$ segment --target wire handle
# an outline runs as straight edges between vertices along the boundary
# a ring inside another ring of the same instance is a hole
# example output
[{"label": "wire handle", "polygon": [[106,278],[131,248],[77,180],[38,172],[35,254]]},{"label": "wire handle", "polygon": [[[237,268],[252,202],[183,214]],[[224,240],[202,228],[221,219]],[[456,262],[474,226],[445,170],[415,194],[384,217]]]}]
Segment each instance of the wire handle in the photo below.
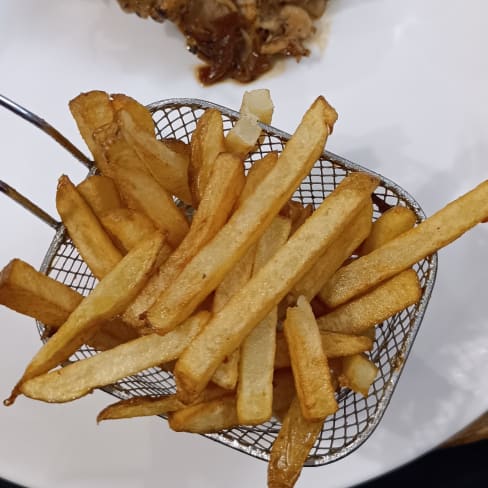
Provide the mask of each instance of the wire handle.
[{"label": "wire handle", "polygon": [[0,179],[0,191],[17,203],[40,219],[54,229],[58,230],[62,224],[26,197],[21,194],[16,190],[5,182]]},{"label": "wire handle", "polygon": [[18,104],[6,97],[0,94],[0,105],[4,107],[40,129],[51,137],[59,144],[74,156],[79,161],[89,169],[94,168],[94,162],[87,157],[56,129],[42,118]]}]

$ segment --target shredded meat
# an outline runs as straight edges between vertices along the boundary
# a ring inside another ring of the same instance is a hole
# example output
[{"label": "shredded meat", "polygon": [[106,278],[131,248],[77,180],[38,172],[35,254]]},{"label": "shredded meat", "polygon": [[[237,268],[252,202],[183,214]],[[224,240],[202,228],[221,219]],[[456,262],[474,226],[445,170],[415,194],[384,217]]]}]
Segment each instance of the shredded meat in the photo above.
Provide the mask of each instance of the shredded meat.
[{"label": "shredded meat", "polygon": [[304,43],[315,33],[313,21],[323,15],[328,0],[117,0],[125,12],[134,12],[142,18],[151,18],[159,22],[169,20],[175,23],[186,37],[189,50],[207,63],[199,71],[199,79],[206,84],[211,84],[229,77],[242,82],[252,81],[271,68],[278,57],[291,56],[299,59],[310,54]]}]

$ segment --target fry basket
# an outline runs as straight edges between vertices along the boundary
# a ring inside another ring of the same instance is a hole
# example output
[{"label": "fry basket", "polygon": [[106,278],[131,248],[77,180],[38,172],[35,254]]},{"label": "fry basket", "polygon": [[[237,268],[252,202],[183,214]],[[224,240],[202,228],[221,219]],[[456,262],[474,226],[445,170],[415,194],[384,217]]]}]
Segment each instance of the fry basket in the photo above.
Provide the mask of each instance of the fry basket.
[{"label": "fry basket", "polygon": [[[437,266],[437,255],[433,254],[414,266],[422,287],[422,296],[419,302],[377,326],[374,348],[368,355],[380,370],[367,398],[343,387],[337,394],[339,408],[334,416],[328,417],[319,436],[306,461],[305,466],[318,466],[327,464],[342,458],[357,449],[371,434],[380,421],[390,400],[412,346],[427,306],[433,288]],[[369,173],[379,177],[381,182],[373,196],[374,218],[378,218],[387,208],[397,205],[403,205],[413,209],[419,223],[425,216],[419,204],[403,189],[391,181],[357,164],[325,151],[294,195],[293,199],[317,207],[348,173],[358,171]],[[221,106],[195,99],[170,99],[153,103],[148,106],[155,122],[157,137],[162,138],[176,138],[188,143],[199,116],[208,108],[216,108],[223,114],[224,130],[228,131],[239,117],[238,113]],[[42,272],[86,295],[95,287],[96,281],[70,240],[63,226],[59,225],[41,267]],[[273,443],[279,432],[280,424],[276,419],[257,426],[240,427],[205,436],[210,439],[257,458],[267,460]],[[151,368],[138,374],[123,379],[103,390],[121,400],[143,395],[158,395],[175,393],[175,385],[172,374],[157,368]],[[273,151],[281,151],[290,136],[284,132],[263,124],[263,134],[259,147],[246,161],[247,169],[258,159]],[[71,363],[94,355],[98,352],[89,346],[83,346],[70,359]],[[37,322],[39,333],[43,337],[44,328],[43,323]],[[93,166],[89,174],[97,172]]]}]

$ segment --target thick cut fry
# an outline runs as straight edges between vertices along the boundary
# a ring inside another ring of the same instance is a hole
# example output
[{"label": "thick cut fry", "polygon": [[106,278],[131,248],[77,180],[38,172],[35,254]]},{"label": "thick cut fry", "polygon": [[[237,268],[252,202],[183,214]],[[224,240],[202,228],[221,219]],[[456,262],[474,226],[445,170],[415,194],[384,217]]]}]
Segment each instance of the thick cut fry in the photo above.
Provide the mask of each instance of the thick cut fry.
[{"label": "thick cut fry", "polygon": [[100,91],[92,91],[90,92],[81,94],[69,102],[69,108],[77,124],[80,133],[92,154],[99,169],[105,174],[107,166],[103,150],[95,140],[93,134],[95,130],[113,121],[113,108],[109,97],[107,93]]},{"label": "thick cut fry", "polygon": [[290,235],[292,235],[303,223],[313,212],[313,206],[309,204],[305,206],[301,203],[293,200],[289,200],[280,211],[280,215],[290,218],[292,225]]},{"label": "thick cut fry", "polygon": [[307,458],[309,453],[322,429],[323,424],[323,420],[315,421],[308,420],[302,415],[297,397],[292,403],[285,417],[279,433],[271,449],[270,458],[268,468],[268,488],[292,488],[300,475],[303,465]]},{"label": "thick cut fry", "polygon": [[212,174],[208,183],[199,207],[194,215],[190,230],[181,243],[164,264],[150,280],[144,289],[124,315],[125,320],[135,327],[145,327],[145,321],[140,319],[140,315],[146,312],[164,290],[169,287],[185,266],[191,259],[206,243],[210,241],[226,222],[243,187],[245,181],[243,163],[233,155],[226,153],[221,153],[217,158],[219,169]]},{"label": "thick cut fry", "polygon": [[315,264],[311,270],[299,281],[290,294],[293,302],[301,295],[305,296],[309,301],[313,299],[321,289],[357,247],[366,237],[371,229],[372,209],[371,203],[368,203],[365,207],[344,230],[337,238],[335,242],[328,248]]},{"label": "thick cut fry", "polygon": [[136,210],[140,210],[147,215],[158,229],[167,234],[167,240],[170,245],[174,247],[178,246],[189,230],[189,225],[183,213],[177,206],[169,194],[146,172],[135,169],[129,169],[121,167],[115,167],[113,170],[115,174],[115,179],[122,195],[130,195],[130,201],[129,206],[132,204]]},{"label": "thick cut fry", "polygon": [[342,358],[341,372],[339,376],[339,382],[342,387],[347,387],[367,397],[370,388],[374,381],[378,373],[378,369],[371,360],[362,354],[357,354],[355,355]]},{"label": "thick cut fry", "polygon": [[70,237],[86,263],[96,278],[101,279],[109,273],[123,257],[112,242],[88,204],[80,194],[67,176],[63,176],[59,179],[56,196],[56,206]]},{"label": "thick cut fry", "polygon": [[197,208],[202,197],[206,186],[215,166],[215,161],[218,154],[226,150],[224,138],[222,117],[220,112],[215,109],[207,109],[199,119],[191,138],[191,156],[190,163],[188,167],[188,176],[192,198],[193,208]]},{"label": "thick cut fry", "polygon": [[322,346],[322,342],[317,324],[310,305],[304,297],[298,297],[297,306],[288,308],[284,327],[284,331],[289,349],[292,369],[301,410],[305,420],[323,420],[329,415],[335,413],[338,407],[331,382],[329,367]]},{"label": "thick cut fry", "polygon": [[113,383],[120,379],[165,362],[175,359],[198,333],[207,321],[209,316],[208,312],[202,312],[190,318],[183,324],[175,330],[163,336],[155,334],[144,336],[65,367],[33,378],[21,385],[21,390],[26,396],[48,402],[65,402],[74,400],[90,392],[95,388]]},{"label": "thick cut fry", "polygon": [[368,293],[340,306],[317,320],[320,330],[325,331],[334,331],[349,334],[363,334],[370,328],[378,324],[411,305],[418,302],[421,296],[422,292],[417,274],[413,270],[409,269],[384,282]]},{"label": "thick cut fry", "polygon": [[[328,359],[341,357],[355,354],[371,350],[374,341],[368,337],[332,332],[321,331],[320,336],[324,353]],[[278,332],[276,339],[275,369],[286,368],[291,366],[289,352],[287,343],[283,333]]]},{"label": "thick cut fry", "polygon": [[129,96],[122,94],[111,94],[111,100],[112,106],[117,115],[122,111],[129,113],[131,118],[146,134],[154,136],[155,130],[155,126],[151,114],[147,108]]},{"label": "thick cut fry", "polygon": [[358,255],[365,255],[406,231],[410,229],[415,225],[417,218],[414,211],[406,207],[401,206],[397,206],[389,209],[383,214],[373,223],[371,231],[369,235],[358,250]]},{"label": "thick cut fry", "polygon": [[139,292],[156,266],[164,237],[158,232],[135,248],[121,260],[107,276],[101,280],[89,296],[85,298],[71,314],[68,319],[38,352],[28,365],[20,381],[14,390],[10,399],[10,404],[15,398],[21,386],[28,380],[44,373],[68,359],[93,333],[97,326],[121,313]]},{"label": "thick cut fry", "polygon": [[[136,210],[125,208],[116,208],[114,209],[102,212],[99,216],[102,225],[118,249],[125,254],[131,249],[154,232],[156,228],[152,221],[144,214]],[[171,251],[166,243],[165,248],[168,257]]]},{"label": "thick cut fry", "polygon": [[290,407],[291,403],[296,395],[296,390],[295,390],[293,374],[290,368],[283,368],[285,369],[275,370],[273,380],[273,414],[278,420],[282,421]]},{"label": "thick cut fry", "polygon": [[[335,191],[327,197],[319,208],[299,229],[275,255],[228,303],[219,313],[215,314],[204,331],[189,347],[179,359],[175,368],[175,375],[182,399],[188,401],[202,390],[223,358],[238,347],[247,335],[286,294],[310,268],[327,247],[335,240],[343,228],[361,209],[378,183],[377,179],[361,173],[356,173],[344,179]],[[242,310],[246,310],[246,314],[242,315]]]},{"label": "thick cut fry", "polygon": [[268,89],[257,89],[249,91],[245,91],[242,100],[240,111],[241,114],[248,114],[253,115],[260,121],[266,124],[271,124],[272,117],[274,109],[274,106]]},{"label": "thick cut fry", "polygon": [[288,200],[321,153],[328,131],[324,118],[327,105],[325,99],[319,98],[307,112],[298,128],[286,145],[276,165],[260,183],[253,194],[253,198],[248,198],[234,213],[229,221],[214,238],[190,262],[179,276],[172,287],[162,294],[148,314],[150,324],[160,331],[170,330],[192,313],[195,308],[216,288],[225,275],[258,239],[284,204]]},{"label": "thick cut fry", "polygon": [[87,178],[76,187],[79,192],[89,205],[96,216],[100,218],[100,215],[104,212],[111,210],[117,209],[122,207],[122,203],[115,184],[111,178],[100,175],[92,175]]},{"label": "thick cut fry", "polygon": [[[237,410],[240,423],[246,425],[256,425],[271,418],[272,412],[273,382],[274,364],[276,344],[277,309],[276,305],[266,316],[249,334],[243,342],[241,346],[239,366],[239,379],[237,393]],[[283,217],[277,216],[258,242],[256,252],[253,274],[262,268],[286,241],[289,235],[291,227],[291,221]]]},{"label": "thick cut fry", "polygon": [[168,418],[169,425],[172,430],[180,432],[187,432],[204,434],[216,432],[234,427],[238,424],[235,395],[231,394],[220,398],[190,406],[171,413]]},{"label": "thick cut fry", "polygon": [[234,153],[243,158],[247,156],[249,152],[251,152],[258,142],[262,129],[258,122],[257,117],[251,114],[242,114],[225,138],[225,146],[227,151]]},{"label": "thick cut fry", "polygon": [[347,266],[337,271],[321,292],[320,296],[329,307],[334,308],[365,292],[385,280],[395,275],[458,238],[468,230],[477,224],[488,218],[488,180],[466,194],[449,204],[414,228],[409,230],[372,252],[356,260]]},{"label": "thick cut fry", "polygon": [[140,129],[127,112],[122,111],[117,114],[119,127],[125,140],[128,142],[139,158],[145,165],[147,169],[161,186],[170,193],[188,204],[192,203],[191,195],[188,180],[188,175],[189,155],[172,150],[164,141],[160,141],[155,138],[154,133],[150,134],[145,132]]}]

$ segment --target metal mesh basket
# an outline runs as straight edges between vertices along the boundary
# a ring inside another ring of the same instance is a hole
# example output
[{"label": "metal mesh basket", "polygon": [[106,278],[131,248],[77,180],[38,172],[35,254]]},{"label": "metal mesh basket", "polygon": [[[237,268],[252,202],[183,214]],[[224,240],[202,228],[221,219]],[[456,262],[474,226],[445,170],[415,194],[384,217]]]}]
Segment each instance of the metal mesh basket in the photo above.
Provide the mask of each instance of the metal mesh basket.
[{"label": "metal mesh basket", "polygon": [[[306,466],[319,466],[335,461],[352,452],[366,440],[378,424],[388,404],[419,327],[433,287],[438,257],[434,254],[413,266],[420,280],[423,292],[419,303],[410,307],[376,327],[376,338],[373,350],[368,354],[380,370],[367,398],[343,388],[338,394],[339,409],[335,415],[328,418],[306,462]],[[229,130],[238,117],[238,113],[217,105],[195,99],[172,99],[154,103],[149,106],[156,124],[157,136],[161,138],[173,137],[188,143],[199,117],[205,109],[211,107],[219,109],[223,115],[225,132]],[[63,230],[59,229],[42,264],[41,270],[85,295],[94,288],[96,280]],[[317,207],[350,171],[373,172],[325,151],[294,195],[294,199]],[[244,426],[205,436],[211,439],[260,459],[268,460],[271,447],[278,433],[280,426],[279,421],[273,420],[252,428]],[[103,390],[121,399],[144,395],[158,395],[174,393],[175,386],[172,374],[157,368],[151,368],[138,374],[121,380]],[[375,219],[390,206],[404,205],[415,211],[418,221],[425,219],[423,211],[411,196],[397,185],[381,176],[381,183],[373,197]],[[259,148],[246,162],[247,169],[256,160],[272,151],[281,151],[290,135],[263,124],[264,133]],[[94,355],[97,351],[84,345],[69,361],[77,361]],[[43,332],[43,325],[38,322],[39,332]]]}]

